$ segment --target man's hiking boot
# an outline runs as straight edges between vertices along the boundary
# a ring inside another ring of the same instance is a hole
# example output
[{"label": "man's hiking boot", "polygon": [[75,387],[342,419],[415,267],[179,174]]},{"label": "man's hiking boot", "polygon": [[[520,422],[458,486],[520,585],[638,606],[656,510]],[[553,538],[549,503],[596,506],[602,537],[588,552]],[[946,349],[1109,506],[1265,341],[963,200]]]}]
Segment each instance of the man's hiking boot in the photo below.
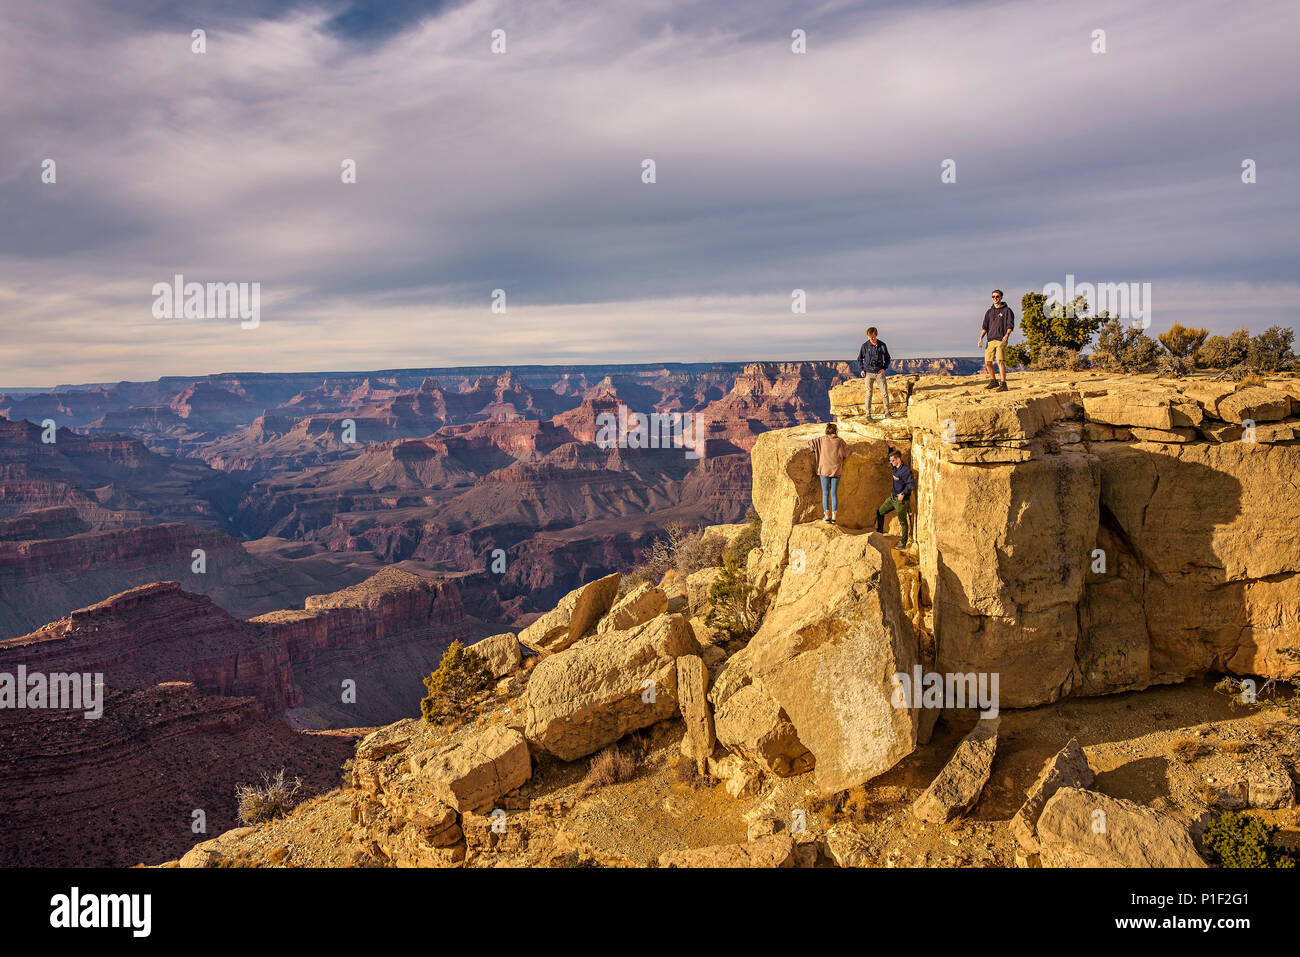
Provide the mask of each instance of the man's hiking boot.
[{"label": "man's hiking boot", "polygon": [[904,550],[908,547],[909,543],[906,539],[902,539],[892,547],[896,550]]},{"label": "man's hiking boot", "polygon": [[995,378],[991,378],[984,388],[989,389],[997,389],[999,386],[999,381]]},{"label": "man's hiking boot", "polygon": [[1005,380],[998,385],[998,391],[1004,391],[1002,392],[1008,391],[1008,387]]}]

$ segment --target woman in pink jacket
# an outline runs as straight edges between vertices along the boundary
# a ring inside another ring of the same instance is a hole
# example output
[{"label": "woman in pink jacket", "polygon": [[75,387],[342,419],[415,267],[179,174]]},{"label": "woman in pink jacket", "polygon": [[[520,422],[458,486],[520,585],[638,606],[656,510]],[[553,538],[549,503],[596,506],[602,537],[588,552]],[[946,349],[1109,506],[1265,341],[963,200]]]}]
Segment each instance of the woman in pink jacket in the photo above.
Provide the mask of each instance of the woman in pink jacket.
[{"label": "woman in pink jacket", "polygon": [[824,517],[823,521],[834,524],[838,505],[837,489],[847,451],[847,443],[837,435],[837,425],[829,422],[826,426],[826,434],[810,441],[809,445],[817,457],[817,471],[821,482]]}]

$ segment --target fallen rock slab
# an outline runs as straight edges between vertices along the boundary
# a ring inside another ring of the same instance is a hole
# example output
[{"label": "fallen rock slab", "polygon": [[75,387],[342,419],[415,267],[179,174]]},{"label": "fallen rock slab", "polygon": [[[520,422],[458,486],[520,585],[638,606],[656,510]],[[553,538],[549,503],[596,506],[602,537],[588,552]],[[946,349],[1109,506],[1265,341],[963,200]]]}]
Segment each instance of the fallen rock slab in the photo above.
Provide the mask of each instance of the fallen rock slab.
[{"label": "fallen rock slab", "polygon": [[928,788],[912,805],[912,813],[917,818],[928,823],[941,824],[965,815],[977,802],[984,786],[988,780],[997,745],[999,719],[979,719],[976,726],[960,743],[949,761]]},{"label": "fallen rock slab", "polygon": [[1047,801],[1062,787],[1085,789],[1090,788],[1094,782],[1095,776],[1077,739],[1073,738],[1047,762],[1028,792],[1026,800],[1013,818],[1010,826],[1013,834],[1025,850],[1032,854],[1039,853],[1039,843],[1037,833],[1037,822]]},{"label": "fallen rock slab", "polygon": [[566,595],[555,608],[543,615],[519,633],[518,641],[539,653],[552,653],[566,649],[589,631],[609,610],[616,599],[621,575],[616,573],[584,585]]}]

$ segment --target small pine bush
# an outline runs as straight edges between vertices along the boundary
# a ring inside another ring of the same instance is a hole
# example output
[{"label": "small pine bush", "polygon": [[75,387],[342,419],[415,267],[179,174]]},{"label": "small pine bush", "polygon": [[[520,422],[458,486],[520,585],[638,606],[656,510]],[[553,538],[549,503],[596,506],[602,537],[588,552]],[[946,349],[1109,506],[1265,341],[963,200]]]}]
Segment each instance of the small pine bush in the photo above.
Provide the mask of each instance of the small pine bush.
[{"label": "small pine bush", "polygon": [[1278,828],[1258,818],[1231,810],[1219,816],[1210,823],[1200,841],[1210,863],[1225,868],[1295,868],[1294,857],[1271,843]]},{"label": "small pine bush", "polygon": [[1208,337],[1196,355],[1196,363],[1203,368],[1228,370],[1245,364],[1251,340],[1249,330],[1243,327],[1225,337],[1217,335]]},{"label": "small pine bush", "polygon": [[764,609],[758,596],[750,584],[745,569],[741,568],[737,559],[733,557],[724,562],[721,572],[710,587],[709,600],[711,607],[705,621],[709,627],[718,629],[734,639],[748,639],[756,632],[762,620]]},{"label": "small pine bush", "polygon": [[734,540],[723,551],[723,562],[733,558],[742,566],[746,563],[749,553],[752,549],[761,545],[761,532],[762,524],[761,519],[757,512],[751,507],[745,516],[746,526]]},{"label": "small pine bush", "polygon": [[467,717],[478,694],[491,686],[493,679],[490,671],[480,655],[466,648],[458,641],[453,641],[444,654],[438,669],[422,680],[428,693],[420,702],[421,713],[426,723],[435,725]]}]

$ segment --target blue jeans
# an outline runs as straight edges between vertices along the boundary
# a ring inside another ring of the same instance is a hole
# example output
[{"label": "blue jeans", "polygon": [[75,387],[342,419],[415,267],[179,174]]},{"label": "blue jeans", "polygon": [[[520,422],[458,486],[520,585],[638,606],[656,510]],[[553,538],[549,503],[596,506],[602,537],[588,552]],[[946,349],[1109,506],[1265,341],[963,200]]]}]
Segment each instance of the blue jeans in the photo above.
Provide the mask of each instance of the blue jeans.
[{"label": "blue jeans", "polygon": [[828,496],[829,498],[829,512],[838,512],[837,489],[840,478],[839,476],[830,476],[820,475],[820,479],[822,491],[823,511],[828,511]]}]

